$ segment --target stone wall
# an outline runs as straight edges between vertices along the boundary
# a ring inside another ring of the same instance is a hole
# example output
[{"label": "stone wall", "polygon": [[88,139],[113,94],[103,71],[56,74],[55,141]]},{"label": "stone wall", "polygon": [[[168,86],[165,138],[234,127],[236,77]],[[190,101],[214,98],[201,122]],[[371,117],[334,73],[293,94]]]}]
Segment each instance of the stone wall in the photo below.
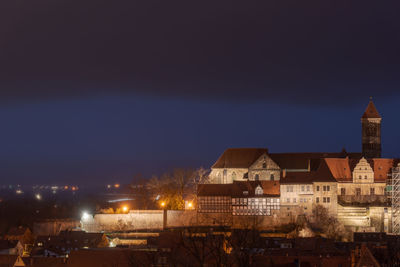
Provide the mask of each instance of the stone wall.
[{"label": "stone wall", "polygon": [[136,210],[130,212],[126,214],[96,214],[93,219],[83,220],[82,222],[82,226],[85,230],[93,232],[102,231],[108,232],[117,231],[139,230],[142,229],[163,229],[164,221],[164,210]]},{"label": "stone wall", "polygon": [[346,206],[338,205],[338,220],[353,231],[364,231],[391,232],[391,207],[380,207],[376,206],[368,207],[364,207]]}]

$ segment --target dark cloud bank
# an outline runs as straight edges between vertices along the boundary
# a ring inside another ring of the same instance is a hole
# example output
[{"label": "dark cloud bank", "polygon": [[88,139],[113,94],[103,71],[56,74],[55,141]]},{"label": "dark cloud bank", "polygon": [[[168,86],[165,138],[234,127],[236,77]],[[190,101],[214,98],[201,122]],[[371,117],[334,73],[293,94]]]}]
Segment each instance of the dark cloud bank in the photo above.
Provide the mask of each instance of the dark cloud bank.
[{"label": "dark cloud bank", "polygon": [[396,94],[400,84],[399,65],[400,29],[399,2],[355,1],[138,1],[44,0],[26,1],[18,0],[3,0],[0,4],[0,98],[4,101],[27,99],[41,99],[49,97],[80,96],[114,92],[119,93],[141,92],[150,94],[215,99],[282,100],[289,101],[302,99],[309,102],[334,103],[358,99],[358,94],[389,97]]}]

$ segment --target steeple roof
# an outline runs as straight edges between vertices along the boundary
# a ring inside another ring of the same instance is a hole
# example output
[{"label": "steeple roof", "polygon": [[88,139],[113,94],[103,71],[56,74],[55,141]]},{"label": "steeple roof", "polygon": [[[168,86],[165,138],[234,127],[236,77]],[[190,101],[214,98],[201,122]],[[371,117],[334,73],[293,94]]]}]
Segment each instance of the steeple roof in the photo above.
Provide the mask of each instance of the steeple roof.
[{"label": "steeple roof", "polygon": [[381,118],[381,117],[374,104],[372,100],[371,99],[362,117],[363,118]]}]

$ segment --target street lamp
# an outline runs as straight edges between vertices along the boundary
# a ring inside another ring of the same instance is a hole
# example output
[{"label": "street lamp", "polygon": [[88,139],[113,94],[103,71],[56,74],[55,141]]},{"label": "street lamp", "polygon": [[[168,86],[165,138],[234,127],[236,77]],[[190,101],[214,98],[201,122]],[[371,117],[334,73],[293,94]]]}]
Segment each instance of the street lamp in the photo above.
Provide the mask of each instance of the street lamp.
[{"label": "street lamp", "polygon": [[123,212],[128,212],[128,210],[129,210],[127,206],[123,206],[122,209]]}]

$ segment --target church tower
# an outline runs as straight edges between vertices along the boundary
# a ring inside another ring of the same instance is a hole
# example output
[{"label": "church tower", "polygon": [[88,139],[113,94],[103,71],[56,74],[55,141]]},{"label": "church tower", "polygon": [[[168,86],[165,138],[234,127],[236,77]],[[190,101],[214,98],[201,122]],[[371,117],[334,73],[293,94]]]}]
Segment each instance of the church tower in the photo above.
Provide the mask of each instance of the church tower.
[{"label": "church tower", "polygon": [[381,122],[382,118],[378,112],[371,98],[371,99],[361,119],[362,127],[362,153],[364,157],[369,158],[381,158]]}]

